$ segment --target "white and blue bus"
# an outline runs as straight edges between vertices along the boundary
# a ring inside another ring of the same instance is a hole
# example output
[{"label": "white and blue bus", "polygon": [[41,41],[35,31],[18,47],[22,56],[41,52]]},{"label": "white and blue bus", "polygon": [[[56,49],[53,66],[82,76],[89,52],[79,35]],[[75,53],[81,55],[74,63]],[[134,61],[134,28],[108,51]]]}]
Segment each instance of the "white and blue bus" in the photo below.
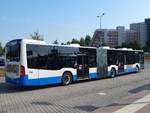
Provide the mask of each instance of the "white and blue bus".
[{"label": "white and blue bus", "polygon": [[6,73],[5,78],[6,82],[16,84],[22,86],[36,86],[62,83],[63,85],[67,85],[75,81],[85,80],[90,79],[99,79],[103,77],[115,77],[116,75],[129,73],[134,72],[139,72],[144,66],[144,58],[142,50],[120,49],[106,48],[84,47],[79,46],[75,45],[59,45],[47,44],[43,41],[39,41],[28,39],[19,39],[10,41],[6,45]]}]

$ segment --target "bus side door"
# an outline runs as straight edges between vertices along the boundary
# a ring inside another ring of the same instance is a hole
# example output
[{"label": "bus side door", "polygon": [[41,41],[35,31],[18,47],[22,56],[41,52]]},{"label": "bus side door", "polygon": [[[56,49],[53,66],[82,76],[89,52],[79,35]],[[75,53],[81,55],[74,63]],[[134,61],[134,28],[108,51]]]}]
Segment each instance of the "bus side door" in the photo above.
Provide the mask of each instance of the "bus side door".
[{"label": "bus side door", "polygon": [[118,66],[118,73],[120,74],[124,73],[125,69],[124,71],[125,60],[124,62],[125,58],[124,57],[126,56],[122,55],[124,54],[118,53],[118,64],[117,62]]},{"label": "bus side door", "polygon": [[88,60],[88,56],[85,54],[79,54],[81,55],[77,55],[77,73],[78,79],[85,79],[89,77],[89,73]]}]

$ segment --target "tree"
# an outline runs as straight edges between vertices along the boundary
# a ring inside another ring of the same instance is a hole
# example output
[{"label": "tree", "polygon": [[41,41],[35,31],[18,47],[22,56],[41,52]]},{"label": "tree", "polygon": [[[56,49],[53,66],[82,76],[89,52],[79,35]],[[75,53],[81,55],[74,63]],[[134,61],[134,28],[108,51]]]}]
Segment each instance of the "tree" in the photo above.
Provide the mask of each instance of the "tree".
[{"label": "tree", "polygon": [[108,46],[104,41],[102,44],[99,45],[103,47],[105,46]]},{"label": "tree", "polygon": [[145,51],[150,52],[150,37],[146,42],[145,48],[144,49]]},{"label": "tree", "polygon": [[76,39],[73,38],[71,43],[74,44],[80,44],[80,41]]},{"label": "tree", "polygon": [[55,44],[59,44],[57,40],[56,40],[52,43]]},{"label": "tree", "polygon": [[66,43],[61,43],[61,45],[66,45]]},{"label": "tree", "polygon": [[1,43],[0,44],[0,56],[4,55],[4,50]]},{"label": "tree", "polygon": [[34,40],[44,40],[42,35],[40,35],[38,31],[34,32],[32,33],[34,34],[30,34],[31,38]]},{"label": "tree", "polygon": [[88,35],[86,35],[85,40],[85,46],[89,46],[91,42],[91,37]]},{"label": "tree", "polygon": [[120,47],[121,48],[128,48],[128,44],[125,42],[124,41]]},{"label": "tree", "polygon": [[139,42],[135,40],[136,41],[134,41],[130,44],[133,46],[130,46],[134,49],[141,49]]},{"label": "tree", "polygon": [[70,45],[72,43],[69,41],[67,41],[66,45]]},{"label": "tree", "polygon": [[67,45],[72,44],[78,44],[82,46],[89,46],[91,42],[91,37],[88,35],[87,34],[85,38],[81,37],[80,40],[73,38],[71,42],[69,41],[66,43]]},{"label": "tree", "polygon": [[122,43],[121,48],[128,48],[137,49],[141,49],[139,42],[135,40],[135,41],[127,43],[127,42]]},{"label": "tree", "polygon": [[82,46],[85,46],[85,39],[82,37],[81,36],[79,44]]}]

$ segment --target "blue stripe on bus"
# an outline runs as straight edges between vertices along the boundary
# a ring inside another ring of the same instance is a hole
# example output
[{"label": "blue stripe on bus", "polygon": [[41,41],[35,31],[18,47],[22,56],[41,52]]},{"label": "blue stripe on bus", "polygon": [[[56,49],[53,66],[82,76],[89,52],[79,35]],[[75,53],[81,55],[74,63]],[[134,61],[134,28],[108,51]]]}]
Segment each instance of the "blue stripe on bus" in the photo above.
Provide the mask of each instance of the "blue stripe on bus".
[{"label": "blue stripe on bus", "polygon": [[125,73],[137,72],[135,71],[137,71],[136,68],[131,67],[127,67],[127,69],[125,69]]},{"label": "blue stripe on bus", "polygon": [[[28,75],[26,75],[22,78],[15,78],[17,79],[6,77],[8,76],[5,76],[5,80],[6,82],[22,86],[40,86],[45,85],[58,84],[62,82],[61,79],[63,77],[59,76],[53,77],[42,78],[32,79],[28,79]],[[127,73],[135,72],[137,71],[136,68],[129,67],[126,69],[125,70],[124,74]],[[94,79],[98,78],[97,75],[97,73],[90,73],[89,75],[89,79]],[[77,75],[73,75],[73,81],[77,81]],[[111,76],[111,72],[109,70],[108,75],[109,76]]]},{"label": "blue stripe on bus", "polygon": [[[62,77],[61,76],[51,77],[42,78],[32,79],[28,79],[28,75],[26,75],[22,78],[15,78],[17,79],[13,78],[12,78],[5,76],[5,81],[9,83],[15,84],[21,86],[40,86],[45,85],[58,84],[62,82],[61,79]],[[90,73],[89,75],[89,79],[92,79],[97,78],[97,74],[95,73]],[[73,81],[77,81],[77,75],[73,75]]]},{"label": "blue stripe on bus", "polygon": [[51,77],[41,78],[33,79],[29,79],[26,77],[24,78],[22,82],[23,82],[23,85],[35,85],[33,86],[40,85],[47,85],[54,84],[61,83],[61,76],[56,76],[58,77]]},{"label": "blue stripe on bus", "polygon": [[73,81],[77,81],[77,75],[73,75]]},{"label": "blue stripe on bus", "polygon": [[[125,69],[123,73],[120,74],[129,74],[127,73],[137,72],[136,68],[132,67],[127,67],[127,69]],[[111,71],[108,71],[108,76],[111,76]],[[116,75],[119,75],[118,70],[116,71]]]},{"label": "blue stripe on bus", "polygon": [[[22,78],[15,78],[17,79],[7,77],[6,75],[5,77],[5,81],[9,83],[15,84],[21,86],[38,86],[47,85],[58,84],[62,82],[62,76],[50,77],[42,78],[32,79],[28,79],[28,75],[26,75]],[[73,81],[77,81],[77,75],[73,75]]]},{"label": "blue stripe on bus", "polygon": [[20,79],[18,77],[17,79],[15,78],[16,79],[5,76],[5,80],[8,84],[9,83],[20,85]]},{"label": "blue stripe on bus", "polygon": [[61,83],[61,76],[55,77],[39,78],[41,79],[36,78],[38,79],[28,79],[28,76],[26,75],[22,78],[13,79],[6,76],[5,78],[6,82],[16,84],[22,86],[38,86],[45,85],[56,84]]},{"label": "blue stripe on bus", "polygon": [[89,79],[96,79],[97,77],[97,73],[90,73],[89,75]]},{"label": "blue stripe on bus", "polygon": [[111,75],[111,71],[108,71],[108,77],[112,76]]}]

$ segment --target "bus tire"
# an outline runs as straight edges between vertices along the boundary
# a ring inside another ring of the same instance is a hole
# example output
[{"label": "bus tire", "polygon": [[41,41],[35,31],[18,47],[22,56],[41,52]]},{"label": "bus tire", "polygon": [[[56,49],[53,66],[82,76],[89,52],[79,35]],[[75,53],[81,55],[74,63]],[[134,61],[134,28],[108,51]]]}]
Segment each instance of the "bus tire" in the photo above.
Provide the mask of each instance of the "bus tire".
[{"label": "bus tire", "polygon": [[137,73],[140,72],[140,69],[138,65],[136,65],[136,71]]},{"label": "bus tire", "polygon": [[112,68],[111,71],[111,78],[114,78],[116,76],[116,72],[115,68]]},{"label": "bus tire", "polygon": [[68,85],[72,83],[72,74],[69,72],[64,72],[63,76],[62,77],[62,83],[64,86]]}]

